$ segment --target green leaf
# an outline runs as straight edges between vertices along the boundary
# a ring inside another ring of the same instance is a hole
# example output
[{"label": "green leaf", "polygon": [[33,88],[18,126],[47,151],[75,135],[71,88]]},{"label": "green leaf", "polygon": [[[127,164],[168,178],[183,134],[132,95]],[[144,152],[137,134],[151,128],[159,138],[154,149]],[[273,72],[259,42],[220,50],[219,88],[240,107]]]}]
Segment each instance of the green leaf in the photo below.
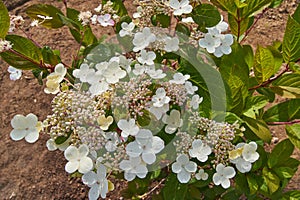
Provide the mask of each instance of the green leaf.
[{"label": "green leaf", "polygon": [[191,34],[189,27],[188,27],[183,24],[178,23],[176,27],[176,31],[184,34],[188,36],[192,35]]},{"label": "green leaf", "polygon": [[285,139],[276,145],[269,156],[268,163],[269,168],[273,168],[285,162],[292,154],[294,150],[294,146],[289,139]]},{"label": "green leaf", "polygon": [[249,23],[251,23],[250,18],[246,18],[242,20],[238,23],[237,19],[232,15],[230,14],[228,14],[228,22],[230,27],[231,33],[235,35],[236,36],[240,36],[244,33],[245,33],[249,26]]},{"label": "green leaf", "polygon": [[277,174],[279,178],[283,180],[284,179],[289,179],[293,177],[296,171],[296,170],[293,169],[289,167],[279,167],[274,169],[273,169],[276,174]]},{"label": "green leaf", "polygon": [[232,15],[236,17],[237,15],[237,7],[235,1],[231,0],[212,0],[210,1],[221,9],[225,11],[227,11]]},{"label": "green leaf", "polygon": [[0,1],[0,28],[1,26],[0,31],[0,38],[5,38],[6,34],[7,35],[10,25],[10,19],[7,8],[6,7],[3,2],[4,1]]},{"label": "green leaf", "polygon": [[299,24],[300,22],[300,4],[298,4],[297,8],[293,15],[292,14],[293,19],[297,21]]},{"label": "green leaf", "polygon": [[258,114],[259,109],[261,109],[265,107],[268,102],[268,99],[264,96],[252,96],[247,99],[245,107],[245,111],[242,113],[246,116],[253,118],[255,118],[259,113]]},{"label": "green leaf", "polygon": [[294,74],[285,74],[272,83],[272,85],[270,88],[276,93],[286,98],[300,98],[300,74],[296,73],[292,73]]},{"label": "green leaf", "polygon": [[274,68],[275,70],[275,63],[274,58],[272,53],[269,49],[258,46],[258,47],[255,54],[254,68],[254,72],[258,83],[261,83],[267,80],[275,73]]},{"label": "green leaf", "polygon": [[250,174],[246,176],[247,178],[248,185],[250,190],[250,194],[254,194],[258,191],[260,186],[257,181],[258,177],[254,174]]},{"label": "green leaf", "polygon": [[68,26],[70,29],[74,29],[75,30],[80,31],[80,27],[78,23],[77,23],[71,19],[65,16],[58,13],[57,15],[58,15],[64,25]]},{"label": "green leaf", "polygon": [[269,190],[270,194],[272,194],[278,190],[280,185],[280,180],[278,176],[276,174],[269,170],[265,167],[263,170],[263,177],[266,184]]},{"label": "green leaf", "polygon": [[244,17],[248,17],[254,15],[257,11],[262,10],[262,9],[270,4],[272,0],[247,0],[246,3],[248,5],[242,8],[241,9],[240,16],[244,18]]},{"label": "green leaf", "polygon": [[152,15],[151,20],[153,25],[158,26],[156,25],[161,25],[161,27],[165,28],[169,27],[171,20],[170,16],[163,14],[158,14],[153,16]]},{"label": "green leaf", "polygon": [[165,200],[180,200],[185,199],[186,194],[188,190],[188,185],[179,183],[176,175],[172,173],[168,176],[165,185],[162,190],[163,196]]},{"label": "green leaf", "polygon": [[[121,17],[127,15],[128,13],[126,8],[123,3],[123,0],[109,0],[113,3],[112,7],[114,11],[115,10],[117,15]],[[102,0],[102,5],[106,4],[109,1],[107,0]]]},{"label": "green leaf", "polygon": [[46,46],[42,48],[42,50],[43,62],[51,65],[54,66],[61,62],[61,61],[60,57],[53,52],[50,47]]},{"label": "green leaf", "polygon": [[270,142],[272,137],[271,134],[271,133],[266,123],[262,120],[256,120],[252,118],[246,116],[242,118],[245,122],[248,127],[249,127],[251,131],[261,139],[266,142]]},{"label": "green leaf", "polygon": [[300,24],[292,18],[289,16],[285,32],[283,42],[283,57],[286,63],[291,62],[297,61],[300,57],[300,47],[299,49],[300,43]]},{"label": "green leaf", "polygon": [[[287,126],[286,127],[286,131],[289,138],[292,143],[299,149],[300,149],[300,124],[293,124],[295,125]],[[299,111],[299,108],[298,109]]]},{"label": "green leaf", "polygon": [[39,67],[41,62],[42,62],[42,54],[40,49],[30,40],[24,37],[16,35],[6,35],[6,40],[10,41],[13,45],[12,49],[17,53],[15,54],[9,51],[4,52],[0,53],[0,55],[4,61],[5,61],[10,65],[16,68],[24,70],[29,70],[34,69]]},{"label": "green leaf", "polygon": [[200,5],[194,8],[193,10],[192,17],[195,22],[196,23],[201,27],[212,27],[218,24],[221,20],[220,14],[216,7],[212,6],[214,5],[206,4],[200,4]]},{"label": "green leaf", "polygon": [[[63,26],[65,26],[64,25],[61,20],[57,14],[59,14],[63,15],[63,13],[57,8],[51,5],[43,4],[36,4],[31,6],[26,9],[26,13],[30,18],[40,21],[38,22],[43,22],[40,24],[48,28],[59,28]],[[51,17],[53,18],[48,20],[45,20],[37,16],[39,15]]]},{"label": "green leaf", "polygon": [[296,190],[298,191],[291,191],[284,193],[284,200],[299,200],[300,198],[300,190]]},{"label": "green leaf", "polygon": [[271,8],[276,8],[281,5],[281,3],[284,1],[282,0],[273,0],[271,4],[268,6]]},{"label": "green leaf", "polygon": [[300,88],[296,88],[287,86],[271,86],[272,91],[281,96],[285,98],[300,98]]},{"label": "green leaf", "polygon": [[278,104],[268,109],[263,115],[263,117],[264,121],[269,122],[284,122],[289,121],[300,118],[300,99],[291,99],[291,100],[281,103]]}]

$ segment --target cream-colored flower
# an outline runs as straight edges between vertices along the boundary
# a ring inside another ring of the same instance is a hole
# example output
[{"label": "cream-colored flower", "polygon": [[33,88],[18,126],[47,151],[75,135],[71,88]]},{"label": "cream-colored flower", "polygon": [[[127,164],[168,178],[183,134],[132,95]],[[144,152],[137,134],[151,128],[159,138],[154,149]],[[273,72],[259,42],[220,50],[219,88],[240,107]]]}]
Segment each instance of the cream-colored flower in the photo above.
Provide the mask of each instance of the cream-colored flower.
[{"label": "cream-colored flower", "polygon": [[99,125],[102,130],[108,130],[109,126],[113,123],[113,117],[111,116],[105,117],[105,115],[102,115],[98,117],[97,120],[97,121]]}]

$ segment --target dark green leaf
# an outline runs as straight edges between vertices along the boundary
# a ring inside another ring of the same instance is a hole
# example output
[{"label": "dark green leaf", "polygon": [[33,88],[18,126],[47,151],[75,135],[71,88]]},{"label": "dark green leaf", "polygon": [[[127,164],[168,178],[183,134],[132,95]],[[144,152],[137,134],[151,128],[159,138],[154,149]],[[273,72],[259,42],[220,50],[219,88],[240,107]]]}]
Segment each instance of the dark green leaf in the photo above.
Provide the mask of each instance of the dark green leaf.
[{"label": "dark green leaf", "polygon": [[297,61],[300,57],[300,47],[299,49],[300,43],[300,24],[292,18],[290,17],[289,16],[288,20],[284,36],[283,43],[283,57],[286,62],[290,62]]},{"label": "dark green leaf", "polygon": [[268,163],[269,168],[272,168],[283,163],[290,157],[294,150],[294,146],[289,139],[285,139],[276,145],[269,156]]},{"label": "dark green leaf", "polygon": [[299,200],[300,198],[300,190],[296,190],[298,191],[291,191],[284,193],[284,200]]},{"label": "dark green leaf", "polygon": [[269,7],[271,8],[275,8],[279,6],[280,6],[283,1],[284,0],[273,0]]},{"label": "dark green leaf", "polygon": [[172,173],[168,176],[165,185],[162,190],[163,195],[165,200],[180,200],[185,199],[186,194],[188,189],[188,185],[179,183],[176,175]]},{"label": "dark green leaf", "polygon": [[228,22],[230,27],[231,33],[235,35],[236,36],[242,36],[243,33],[245,33],[249,26],[250,20],[250,18],[245,18],[241,20],[238,23],[237,17],[236,19],[233,15],[229,14],[228,15]]},{"label": "dark green leaf", "polygon": [[43,62],[51,65],[54,66],[61,62],[60,57],[53,52],[50,47],[46,46],[42,48],[42,50]]},{"label": "dark green leaf", "polygon": [[176,31],[188,36],[190,36],[191,33],[189,27],[188,27],[183,24],[178,23],[176,27]]},{"label": "dark green leaf", "polygon": [[250,194],[254,194],[258,191],[260,186],[257,181],[258,177],[254,174],[250,174],[245,177],[247,177],[247,181],[249,186],[250,192]]},{"label": "dark green leaf", "polygon": [[0,28],[1,26],[0,31],[0,38],[5,38],[6,34],[7,35],[10,25],[10,19],[7,8],[6,7],[3,2],[4,1],[0,1]]},{"label": "dark green leaf", "polygon": [[[300,124],[293,124],[295,125],[287,126],[286,127],[286,131],[289,138],[292,143],[299,149],[300,149]],[[296,109],[299,110],[299,109],[300,108]]]},{"label": "dark green leaf", "polygon": [[294,20],[296,20],[300,25],[300,4],[298,4],[297,8],[293,15],[292,16]]},{"label": "dark green leaf", "polygon": [[1,53],[0,56],[10,65],[16,68],[24,70],[29,70],[34,69],[39,67],[41,62],[42,62],[42,54],[40,49],[30,40],[21,36],[15,35],[6,35],[6,40],[10,41],[13,45],[12,49],[17,53],[15,54],[13,53],[8,51],[4,52]]},{"label": "dark green leaf", "polygon": [[[48,28],[59,28],[63,26],[64,25],[61,20],[57,14],[59,14],[63,15],[63,13],[57,8],[51,5],[43,4],[34,4],[26,9],[26,14],[31,17],[31,18],[40,21],[38,22],[43,22],[40,24]],[[42,18],[38,17],[38,15],[52,17],[52,19],[43,20]]]},{"label": "dark green leaf", "polygon": [[272,194],[278,190],[280,185],[280,180],[278,176],[276,174],[269,170],[265,167],[263,170],[263,177],[266,184],[269,190],[270,194]]},{"label": "dark green leaf", "polygon": [[153,16],[152,16],[151,20],[153,25],[155,25],[155,26],[159,25],[164,28],[165,28],[169,27],[171,20],[170,16],[163,14],[158,14]]},{"label": "dark green leaf", "polygon": [[252,118],[247,117],[243,117],[243,119],[246,123],[246,124],[251,130],[254,134],[258,136],[258,137],[266,142],[270,142],[272,137],[269,129],[267,125],[264,121],[260,120],[256,120]]},{"label": "dark green leaf", "polygon": [[268,102],[268,99],[266,97],[262,96],[252,96],[247,99],[245,107],[245,111],[242,113],[246,116],[253,118],[255,118],[258,113],[259,109],[261,109],[265,107]]},{"label": "dark green leaf", "polygon": [[237,16],[237,7],[235,3],[235,1],[231,0],[211,0],[211,2],[220,8],[225,11],[229,11],[227,12],[234,16]]},{"label": "dark green leaf", "polygon": [[214,5],[206,4],[200,4],[200,5],[194,8],[193,10],[192,17],[196,24],[197,23],[199,26],[204,27],[212,27],[218,24],[221,20],[220,14],[216,7],[212,6]]},{"label": "dark green leaf", "polygon": [[241,9],[240,16],[242,17],[246,17],[250,16],[254,14],[258,11],[263,9],[265,7],[270,4],[272,0],[251,0],[249,1],[250,0],[246,1],[247,6],[246,6],[242,8]]},{"label": "dark green leaf", "polygon": [[279,167],[274,169],[273,169],[276,174],[277,174],[279,178],[283,180],[284,179],[289,179],[293,177],[296,171],[296,170],[293,169],[289,167]]}]

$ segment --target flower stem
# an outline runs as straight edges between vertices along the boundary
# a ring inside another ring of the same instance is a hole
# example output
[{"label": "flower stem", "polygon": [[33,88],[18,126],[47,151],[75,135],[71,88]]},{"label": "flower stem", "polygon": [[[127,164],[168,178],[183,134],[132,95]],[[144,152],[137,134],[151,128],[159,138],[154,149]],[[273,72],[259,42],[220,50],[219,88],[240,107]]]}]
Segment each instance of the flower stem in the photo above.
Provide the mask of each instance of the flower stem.
[{"label": "flower stem", "polygon": [[140,195],[137,197],[142,199],[145,198],[157,189],[166,179],[167,178],[163,178],[161,181],[148,192],[142,195]]},{"label": "flower stem", "polygon": [[300,123],[300,120],[292,120],[294,121],[282,122],[269,122],[266,124],[271,125],[292,125],[298,123]]}]

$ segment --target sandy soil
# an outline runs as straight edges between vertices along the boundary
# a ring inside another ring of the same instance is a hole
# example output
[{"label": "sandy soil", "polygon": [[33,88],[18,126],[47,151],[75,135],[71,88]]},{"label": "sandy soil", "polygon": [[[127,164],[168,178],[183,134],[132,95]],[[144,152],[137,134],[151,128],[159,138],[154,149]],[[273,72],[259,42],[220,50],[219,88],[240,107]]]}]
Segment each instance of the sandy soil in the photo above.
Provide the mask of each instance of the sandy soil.
[{"label": "sandy soil", "polygon": [[[80,180],[75,178],[70,178],[64,169],[65,159],[62,153],[58,151],[53,152],[49,152],[45,146],[48,136],[41,133],[40,139],[34,144],[29,144],[24,141],[14,142],[8,137],[11,130],[10,121],[16,114],[27,114],[33,112],[42,120],[51,112],[50,107],[50,102],[53,96],[47,95],[43,92],[43,86],[40,86],[30,73],[25,73],[20,80],[14,82],[9,80],[9,74],[7,71],[7,65],[0,61],[0,91],[1,95],[0,100],[0,153],[1,157],[0,162],[0,199],[70,199],[87,199],[88,188],[82,185]],[[250,34],[247,42],[254,46],[258,44],[263,45],[269,44],[275,39],[281,40],[283,36],[285,27],[285,22],[289,13],[292,13],[296,6],[296,0],[291,1],[285,1],[279,9],[275,10],[269,10],[259,22],[256,28]],[[79,46],[72,39],[66,27],[59,30],[49,30],[41,28],[36,28],[27,32],[41,44],[60,50],[66,63],[70,63],[71,57]],[[11,13],[24,15],[24,9],[30,5],[36,3],[48,3],[63,9],[62,3],[54,0],[32,0],[13,9]],[[69,6],[81,10],[90,10],[97,7],[99,1],[93,0],[87,2],[83,0],[77,0],[69,2]],[[299,170],[297,176],[293,179],[289,185],[289,189],[299,189],[300,181],[300,175]],[[272,128],[273,134],[281,140],[285,137],[284,128]],[[108,197],[111,199],[120,199],[120,194],[116,191]],[[122,183],[118,183],[117,188],[122,187]],[[299,159],[299,152],[294,155]],[[126,0],[127,4],[131,4],[129,0]]]}]

